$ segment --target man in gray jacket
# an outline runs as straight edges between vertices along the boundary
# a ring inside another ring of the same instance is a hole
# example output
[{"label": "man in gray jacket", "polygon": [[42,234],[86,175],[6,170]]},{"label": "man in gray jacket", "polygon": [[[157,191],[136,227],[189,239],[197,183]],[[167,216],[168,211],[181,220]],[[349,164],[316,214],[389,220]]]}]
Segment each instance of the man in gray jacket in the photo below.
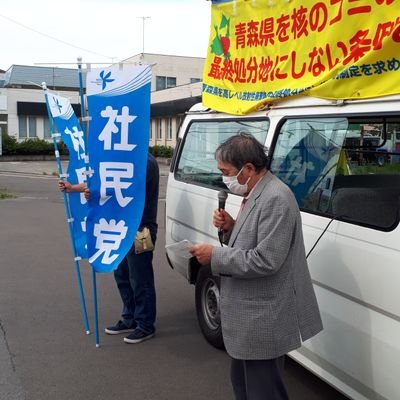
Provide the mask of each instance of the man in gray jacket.
[{"label": "man in gray jacket", "polygon": [[236,400],[278,400],[289,399],[283,380],[283,366],[285,354],[301,346],[301,342],[310,338],[322,330],[322,323],[306,260],[300,212],[294,196],[288,187],[266,169],[267,158],[263,146],[251,135],[239,134],[230,138],[220,145],[216,152],[217,164],[222,173],[224,182],[232,193],[245,196],[236,221],[224,209],[214,210],[213,224],[223,230],[226,247],[216,247],[209,244],[196,244],[190,249],[201,265],[210,265],[214,275],[221,277],[221,288],[220,307],[223,338],[228,354],[232,357],[231,370],[231,380]]}]

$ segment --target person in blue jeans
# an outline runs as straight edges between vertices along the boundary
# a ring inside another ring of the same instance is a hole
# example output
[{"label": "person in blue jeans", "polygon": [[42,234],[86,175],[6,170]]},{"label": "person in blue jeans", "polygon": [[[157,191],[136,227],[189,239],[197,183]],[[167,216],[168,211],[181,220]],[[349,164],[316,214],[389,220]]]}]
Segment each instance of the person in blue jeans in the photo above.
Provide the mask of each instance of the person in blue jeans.
[{"label": "person in blue jeans", "polygon": [[[135,253],[135,247],[134,244],[128,253],[114,272],[115,279],[123,304],[122,318],[116,324],[105,329],[106,333],[112,335],[123,333],[132,332],[124,338],[124,342],[129,343],[138,343],[153,337],[155,332],[156,306],[156,295],[154,281],[154,275],[152,262],[153,258],[153,251],[148,251],[138,254]],[[147,168],[145,205],[139,231],[145,227],[149,228],[153,244],[156,240],[157,230],[157,215],[159,180],[159,169],[156,159],[149,153]]]},{"label": "person in blue jeans", "polygon": [[[138,343],[153,337],[155,333],[156,307],[156,297],[153,267],[153,250],[136,254],[134,243],[132,247],[114,272],[114,276],[121,298],[123,305],[121,318],[115,325],[105,328],[105,333],[111,335],[129,333],[124,339],[125,343],[131,344]],[[159,183],[159,168],[155,158],[149,153],[147,165],[145,205],[139,231],[145,228],[149,229],[153,244],[156,242],[157,230],[157,214]],[[72,185],[66,181],[59,181],[59,188],[68,192],[85,192],[85,196],[89,198],[90,194],[85,184]]]}]

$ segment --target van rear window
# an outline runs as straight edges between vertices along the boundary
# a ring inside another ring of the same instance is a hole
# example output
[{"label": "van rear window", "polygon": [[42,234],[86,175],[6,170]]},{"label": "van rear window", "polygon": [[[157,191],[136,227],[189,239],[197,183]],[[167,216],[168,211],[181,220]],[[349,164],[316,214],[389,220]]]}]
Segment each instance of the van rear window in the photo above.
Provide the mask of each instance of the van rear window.
[{"label": "van rear window", "polygon": [[180,147],[179,157],[175,171],[175,179],[198,185],[217,189],[226,188],[222,181],[221,172],[218,170],[215,158],[215,151],[221,143],[231,136],[240,132],[245,132],[251,134],[264,145],[269,126],[269,120],[264,118],[262,119],[241,119],[237,119],[204,121],[193,121],[188,128],[181,146]]},{"label": "van rear window", "polygon": [[288,119],[281,125],[272,156],[271,171],[288,185],[294,193],[301,209],[309,212],[325,214],[352,223],[359,224],[384,230],[391,230],[397,225],[399,217],[400,193],[400,118],[367,116],[353,118],[341,116],[337,117],[298,118]]}]

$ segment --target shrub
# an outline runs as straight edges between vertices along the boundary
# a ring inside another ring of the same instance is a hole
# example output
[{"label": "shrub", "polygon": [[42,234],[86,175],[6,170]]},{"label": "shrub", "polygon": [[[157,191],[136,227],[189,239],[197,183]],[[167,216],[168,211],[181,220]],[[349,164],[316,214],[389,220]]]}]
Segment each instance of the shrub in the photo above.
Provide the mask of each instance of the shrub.
[{"label": "shrub", "polygon": [[[21,142],[20,142],[14,137],[8,135],[7,133],[3,133],[2,135],[3,155],[54,155],[54,148],[53,141],[48,141],[36,138],[29,138]],[[174,149],[169,146],[159,145],[149,146],[149,152],[156,157],[172,158]],[[60,140],[57,144],[60,155],[68,155],[68,150],[66,145]]]},{"label": "shrub", "polygon": [[169,146],[157,145],[153,146],[150,146],[149,148],[149,152],[155,157],[160,157],[171,158],[173,153],[173,148]]},{"label": "shrub", "polygon": [[[68,155],[69,153],[68,149],[65,143],[61,141],[58,141],[57,144],[58,150],[61,156],[62,155]],[[52,142],[53,150],[53,154],[54,152],[54,147]]]},{"label": "shrub", "polygon": [[[2,147],[3,155],[54,155],[54,148],[53,141],[47,141],[42,139],[34,138],[30,138],[20,142],[14,137],[10,136],[4,132],[2,135]],[[67,147],[61,140],[58,144],[58,150],[61,155],[68,155],[68,151]]]},{"label": "shrub", "polygon": [[8,135],[7,133],[3,133],[2,136],[2,151],[3,155],[12,155],[17,154],[18,144],[17,139]]},{"label": "shrub", "polygon": [[34,138],[30,138],[23,141],[18,144],[18,154],[25,155],[49,155],[54,154],[54,149],[53,144],[41,139]]}]

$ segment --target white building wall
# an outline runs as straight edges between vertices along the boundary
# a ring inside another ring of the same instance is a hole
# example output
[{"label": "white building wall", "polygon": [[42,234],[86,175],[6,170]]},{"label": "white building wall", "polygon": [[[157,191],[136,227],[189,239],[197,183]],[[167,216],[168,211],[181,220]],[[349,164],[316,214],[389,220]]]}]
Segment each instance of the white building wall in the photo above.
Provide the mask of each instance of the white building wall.
[{"label": "white building wall", "polygon": [[152,91],[156,91],[156,76],[161,76],[176,77],[176,86],[185,85],[191,83],[190,78],[202,79],[203,68],[205,59],[204,58],[154,54],[144,53],[143,58],[141,53],[123,61],[123,63],[142,64],[148,64],[152,65]]},{"label": "white building wall", "polygon": [[[10,136],[14,136],[19,140],[19,129],[17,109],[17,102],[28,102],[45,103],[44,92],[40,89],[31,89],[23,88],[25,89],[4,88],[7,92],[7,101],[8,123],[8,133]],[[70,99],[72,104],[79,104],[79,92],[65,91],[57,91],[56,94]],[[43,121],[46,116],[37,116],[37,138],[44,139],[44,123]]]},{"label": "white building wall", "polygon": [[[189,85],[191,78],[202,79],[202,75],[204,62],[204,58],[151,54],[145,53],[144,55],[140,54],[127,59],[123,63],[141,64],[149,64],[153,65],[151,104],[167,102],[184,98],[188,98],[201,95],[201,82]],[[9,135],[19,138],[19,132],[17,108],[17,102],[30,102],[45,103],[44,96],[42,89],[18,88],[2,88],[0,91],[0,114],[4,114],[8,115],[8,131]],[[183,115],[172,115],[168,116],[152,118],[151,125],[152,136],[149,142],[150,146],[161,145],[175,147],[178,128]],[[176,77],[176,87],[165,90],[155,91],[156,85],[156,76]],[[80,101],[78,91],[59,91],[55,92],[61,96],[69,98],[72,104],[78,104]],[[37,138],[44,138],[44,120],[47,116],[37,116]],[[172,117],[172,139],[167,139],[167,134],[165,126],[165,120]],[[156,119],[161,119],[161,139],[157,139]],[[2,111],[2,101],[7,103]]]},{"label": "white building wall", "polygon": [[7,97],[5,89],[0,89],[0,113],[7,111]]},{"label": "white building wall", "polygon": [[[0,114],[8,114],[8,134],[19,139],[19,123],[17,111],[17,102],[31,102],[44,103],[44,95],[42,90],[28,89],[9,89],[5,88],[0,92],[0,96],[2,95],[7,99],[6,110],[0,110]],[[181,120],[183,116],[175,115],[153,118],[151,121],[151,128],[152,136],[149,141],[149,146],[160,145],[175,147],[176,143],[177,131]],[[173,100],[182,96],[182,90],[185,96],[199,95],[201,84],[188,85],[184,88],[175,88],[164,91],[160,91],[152,94],[152,103],[163,102]],[[80,103],[79,92],[64,91],[56,92],[61,96],[69,98],[72,104],[76,104]],[[37,116],[37,138],[44,139],[44,119],[47,116]],[[166,122],[167,118],[172,118],[172,139],[167,139]],[[156,120],[161,120],[161,139],[157,139],[157,124]],[[21,138],[23,141],[25,138]]]},{"label": "white building wall", "polygon": [[[184,114],[180,115],[172,115],[164,117],[154,117],[152,120],[152,137],[150,143],[151,146],[156,145],[163,145],[172,147],[176,146],[177,131],[184,116]],[[197,82],[199,83],[187,84],[180,87],[171,88],[167,90],[155,91],[151,93],[151,104],[165,103],[184,98],[198,97],[201,96],[202,88],[202,82]],[[172,140],[167,140],[167,133],[165,127],[165,118],[172,118]],[[156,120],[161,118],[161,119],[162,139],[157,139],[157,131],[156,127],[157,125]]]},{"label": "white building wall", "polygon": [[[181,118],[182,117],[173,115],[166,117],[156,117],[151,120],[151,124],[152,136],[150,137],[149,146],[160,145],[174,148],[176,145],[177,131],[179,127]],[[172,139],[167,139],[166,122],[170,117],[172,121]],[[161,121],[161,139],[157,139],[157,120]]]}]

